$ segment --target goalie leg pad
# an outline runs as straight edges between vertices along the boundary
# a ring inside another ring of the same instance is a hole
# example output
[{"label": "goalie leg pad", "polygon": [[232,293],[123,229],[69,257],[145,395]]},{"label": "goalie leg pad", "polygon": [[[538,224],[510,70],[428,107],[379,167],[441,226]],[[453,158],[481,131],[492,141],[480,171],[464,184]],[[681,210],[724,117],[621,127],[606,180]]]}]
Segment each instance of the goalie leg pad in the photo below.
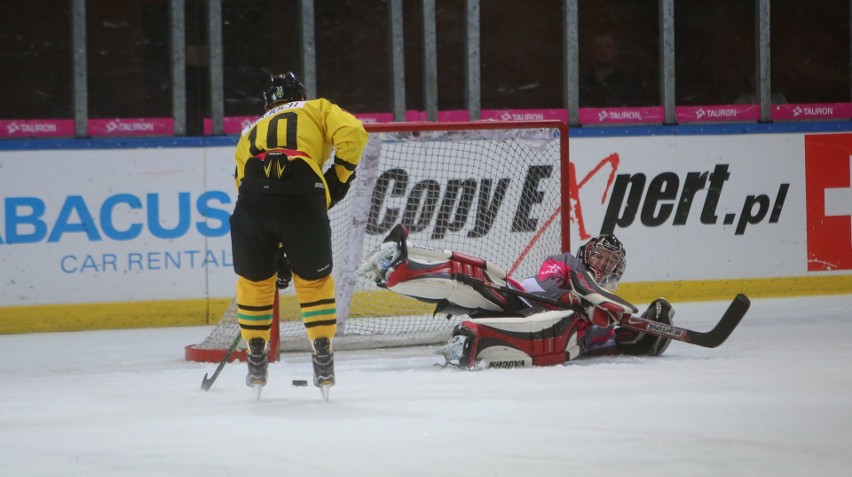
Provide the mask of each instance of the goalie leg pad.
[{"label": "goalie leg pad", "polygon": [[408,260],[400,265],[389,273],[385,285],[391,291],[426,302],[433,303],[445,301],[469,312],[480,310],[502,313],[512,312],[522,307],[517,297],[486,286],[464,283],[459,276],[472,276],[486,282],[490,281],[483,273],[475,274],[472,269],[462,274],[457,269],[467,268],[467,264],[460,264],[453,257],[442,261],[426,261],[410,256]]},{"label": "goalie leg pad", "polygon": [[443,354],[449,363],[470,369],[507,368],[555,365],[577,358],[580,354],[580,347],[577,341],[577,326],[579,319],[571,311],[555,310],[537,313],[526,317],[482,318],[467,320],[457,326],[447,346],[437,352]]},{"label": "goalie leg pad", "polygon": [[517,297],[486,286],[466,283],[462,278],[471,277],[479,281],[506,286],[508,280],[504,271],[480,258],[470,256],[457,252],[429,247],[407,241],[407,230],[398,224],[386,238],[384,242],[359,270],[359,274],[375,281],[381,286],[400,294],[425,302],[438,304],[438,311],[454,314],[495,314],[512,313],[523,306]]},{"label": "goalie leg pad", "polygon": [[[664,353],[671,341],[670,339],[652,335],[647,333],[622,327],[615,329],[616,341],[619,348],[623,354],[630,355],[639,355],[658,356]],[[670,303],[663,298],[659,298],[651,303],[649,307],[642,315],[642,317],[652,321],[660,322],[671,326],[675,312]]]}]

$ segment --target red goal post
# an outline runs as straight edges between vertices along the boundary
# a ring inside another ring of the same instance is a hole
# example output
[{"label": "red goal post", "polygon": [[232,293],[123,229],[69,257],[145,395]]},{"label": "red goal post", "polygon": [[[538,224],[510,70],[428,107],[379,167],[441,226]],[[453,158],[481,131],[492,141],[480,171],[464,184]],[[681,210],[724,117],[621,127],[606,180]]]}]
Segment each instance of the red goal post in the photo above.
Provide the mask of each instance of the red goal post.
[{"label": "red goal post", "polygon": [[[334,349],[385,347],[441,343],[448,338],[452,328],[463,317],[432,316],[434,307],[379,288],[355,274],[363,259],[380,244],[392,227],[400,222],[410,230],[409,240],[432,247],[459,251],[484,258],[518,279],[533,274],[546,256],[569,250],[569,205],[568,128],[561,121],[479,121],[444,123],[388,123],[364,125],[371,136],[357,171],[357,178],[346,199],[329,211],[332,232],[338,325]],[[285,351],[309,349],[293,287],[281,292],[275,318],[281,332],[273,334],[271,346]],[[196,361],[219,361],[239,331],[233,302],[209,336],[201,343],[186,347],[186,359]],[[244,360],[244,342],[234,356]]]}]

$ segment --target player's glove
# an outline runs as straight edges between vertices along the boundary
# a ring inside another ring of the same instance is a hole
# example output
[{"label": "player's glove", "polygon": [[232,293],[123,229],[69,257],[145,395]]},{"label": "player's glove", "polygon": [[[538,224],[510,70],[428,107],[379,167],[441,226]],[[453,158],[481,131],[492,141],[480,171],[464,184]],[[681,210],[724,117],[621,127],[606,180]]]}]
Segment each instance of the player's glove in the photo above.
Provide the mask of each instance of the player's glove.
[{"label": "player's glove", "polygon": [[341,182],[336,173],[333,166],[324,173],[331,201],[329,208],[330,209],[344,198],[348,192],[349,188],[357,175],[353,172],[347,182]]},{"label": "player's glove", "polygon": [[278,255],[276,287],[282,290],[288,288],[292,280],[292,274],[286,254],[280,253]]}]

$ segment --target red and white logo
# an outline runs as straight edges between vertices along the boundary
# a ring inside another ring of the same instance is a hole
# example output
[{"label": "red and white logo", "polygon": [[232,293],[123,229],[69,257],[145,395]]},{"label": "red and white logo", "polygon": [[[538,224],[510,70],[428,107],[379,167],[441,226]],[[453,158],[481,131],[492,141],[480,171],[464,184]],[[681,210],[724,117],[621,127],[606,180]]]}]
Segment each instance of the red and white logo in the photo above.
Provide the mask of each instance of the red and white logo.
[{"label": "red and white logo", "polygon": [[805,135],[806,200],[807,208],[807,255],[809,271],[852,270],[852,134]]}]

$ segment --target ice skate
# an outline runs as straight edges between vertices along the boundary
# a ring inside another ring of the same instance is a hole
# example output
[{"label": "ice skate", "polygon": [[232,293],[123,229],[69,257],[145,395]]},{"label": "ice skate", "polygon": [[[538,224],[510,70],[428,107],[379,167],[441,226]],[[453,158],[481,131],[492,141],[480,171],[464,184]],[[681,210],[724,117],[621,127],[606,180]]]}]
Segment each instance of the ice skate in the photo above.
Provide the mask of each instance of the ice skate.
[{"label": "ice skate", "polygon": [[247,386],[254,387],[259,401],[262,389],[266,385],[267,381],[269,359],[266,341],[261,338],[252,338],[248,343],[247,355],[248,373],[246,379]]},{"label": "ice skate", "polygon": [[315,386],[319,388],[325,401],[329,400],[329,388],[335,384],[334,365],[333,353],[331,349],[331,341],[327,338],[317,338],[313,344],[313,351],[312,360],[314,371],[313,381]]},{"label": "ice skate", "polygon": [[364,262],[358,270],[356,274],[374,282],[379,285],[383,285],[386,281],[388,274],[403,261],[407,258],[407,247],[406,240],[408,235],[406,230],[402,225],[397,225],[388,235],[383,242]]},{"label": "ice skate", "polygon": [[478,341],[476,334],[464,324],[458,324],[454,329],[451,337],[445,346],[435,351],[435,354],[439,354],[444,357],[445,363],[441,364],[435,363],[436,366],[446,367],[450,366],[462,369],[475,369],[477,363],[474,349]]},{"label": "ice skate", "polygon": [[450,366],[459,367],[459,362],[464,355],[467,344],[469,337],[464,335],[459,334],[459,335],[452,336],[447,344],[435,351],[435,354],[439,354],[443,356],[445,360],[445,363],[441,364],[436,363],[437,366],[444,367]]}]

